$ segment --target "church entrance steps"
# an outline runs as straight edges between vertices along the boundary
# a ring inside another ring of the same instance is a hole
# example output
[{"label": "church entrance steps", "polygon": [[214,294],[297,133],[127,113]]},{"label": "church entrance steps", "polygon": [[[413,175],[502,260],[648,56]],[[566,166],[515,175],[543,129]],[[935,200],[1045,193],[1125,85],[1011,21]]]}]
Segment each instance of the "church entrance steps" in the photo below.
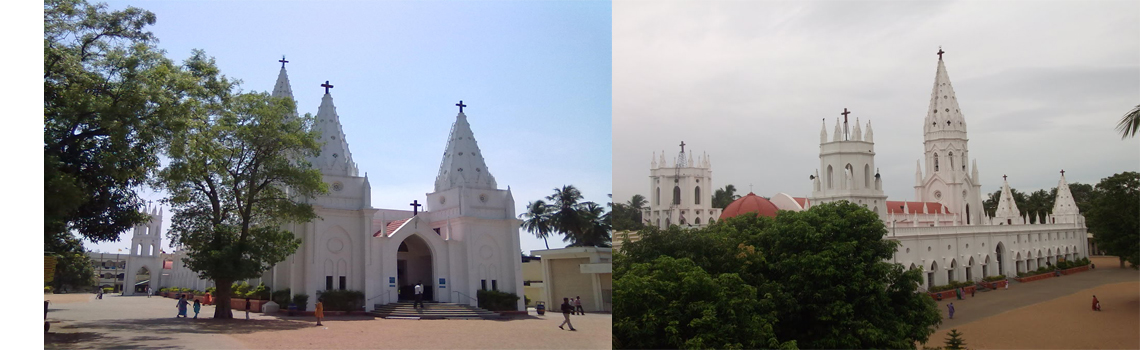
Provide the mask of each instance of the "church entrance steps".
[{"label": "church entrance steps", "polygon": [[427,319],[499,319],[502,317],[496,313],[475,307],[465,305],[450,303],[424,303],[423,308],[415,308],[413,302],[397,302],[399,303],[381,304],[374,305],[374,310],[368,313],[376,317],[389,318],[397,317],[404,318]]}]

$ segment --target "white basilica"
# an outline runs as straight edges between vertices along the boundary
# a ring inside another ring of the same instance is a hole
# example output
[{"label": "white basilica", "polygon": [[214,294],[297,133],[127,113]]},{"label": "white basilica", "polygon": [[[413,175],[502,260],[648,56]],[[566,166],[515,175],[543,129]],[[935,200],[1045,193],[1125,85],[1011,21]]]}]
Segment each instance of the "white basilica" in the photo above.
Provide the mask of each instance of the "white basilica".
[{"label": "white basilica", "polygon": [[[1057,195],[1052,213],[1036,217],[1036,223],[1031,225],[1030,214],[1019,212],[1004,175],[999,203],[993,216],[987,215],[982,206],[981,178],[976,162],[969,162],[967,127],[952,86],[940,51],[931,97],[924,122],[924,160],[919,160],[915,178],[915,201],[888,201],[882,190],[882,180],[875,165],[874,139],[871,123],[863,130],[857,120],[853,126],[837,120],[830,138],[825,123],[820,133],[820,167],[811,178],[813,185],[811,197],[793,197],[783,193],[776,194],[771,201],[750,193],[727,206],[717,220],[749,212],[775,217],[777,209],[798,211],[810,208],[812,204],[844,200],[863,205],[880,215],[889,230],[886,238],[901,242],[892,260],[907,267],[923,269],[925,286],[945,285],[950,281],[977,281],[987,276],[1002,275],[1009,276],[1060,261],[1088,257],[1087,229],[1062,172],[1057,187]],[[649,224],[666,228],[670,223],[685,224],[666,213],[698,210],[698,203],[683,195],[691,186],[679,192],[674,186],[674,203],[661,205],[661,192],[651,194],[650,207],[643,212]],[[674,170],[665,168],[663,154],[659,164],[655,158],[651,165],[651,190],[668,185],[696,183],[689,166],[678,160]],[[706,160],[701,170],[706,179],[712,173]],[[657,220],[663,216],[667,218],[663,223]],[[688,226],[701,226],[697,221]]]},{"label": "white basilica", "polygon": [[[510,189],[500,189],[485,162],[460,103],[459,112],[451,129],[432,191],[426,194],[426,201],[412,200],[413,210],[376,209],[371,206],[371,187],[367,174],[361,177],[352,156],[329,90],[333,86],[325,82],[325,92],[318,110],[315,126],[324,144],[319,155],[308,160],[321,172],[331,192],[310,201],[319,219],[289,227],[303,242],[293,255],[266,272],[260,280],[275,291],[290,287],[293,294],[303,293],[310,296],[308,310],[313,309],[318,291],[338,289],[364,291],[367,305],[384,304],[412,298],[412,286],[421,283],[425,286],[425,300],[476,305],[476,290],[494,290],[523,295],[519,232],[520,223],[515,216],[515,203]],[[180,263],[176,253],[171,280],[161,285],[205,289],[209,282],[199,280]],[[294,98],[284,61],[272,96]],[[525,302],[520,298],[517,305],[521,311]]]}]

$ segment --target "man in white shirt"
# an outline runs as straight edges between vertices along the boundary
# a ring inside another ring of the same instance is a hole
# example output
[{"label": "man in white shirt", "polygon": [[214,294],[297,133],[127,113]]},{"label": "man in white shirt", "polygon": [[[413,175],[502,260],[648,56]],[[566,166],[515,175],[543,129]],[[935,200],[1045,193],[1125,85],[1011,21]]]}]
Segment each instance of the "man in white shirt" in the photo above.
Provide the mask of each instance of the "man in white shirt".
[{"label": "man in white shirt", "polygon": [[422,280],[414,287],[415,299],[413,306],[415,308],[417,304],[419,308],[424,308],[423,301],[423,291]]}]

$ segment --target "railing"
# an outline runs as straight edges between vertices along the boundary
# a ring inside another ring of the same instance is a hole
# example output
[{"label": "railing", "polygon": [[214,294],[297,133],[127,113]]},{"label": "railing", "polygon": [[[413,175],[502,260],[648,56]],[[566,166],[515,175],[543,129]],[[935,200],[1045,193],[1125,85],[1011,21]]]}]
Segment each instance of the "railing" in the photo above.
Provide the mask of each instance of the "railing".
[{"label": "railing", "polygon": [[478,307],[478,299],[476,298],[470,297],[470,296],[458,291],[453,291],[453,293],[458,293],[458,294],[471,300],[474,301],[474,305],[472,306]]},{"label": "railing", "polygon": [[[374,299],[378,298],[382,296],[390,296],[391,290],[387,290],[382,294],[380,294],[371,298],[369,298],[366,300],[365,304],[367,307],[368,302],[369,302]],[[388,300],[388,298],[383,299],[386,300]]]}]

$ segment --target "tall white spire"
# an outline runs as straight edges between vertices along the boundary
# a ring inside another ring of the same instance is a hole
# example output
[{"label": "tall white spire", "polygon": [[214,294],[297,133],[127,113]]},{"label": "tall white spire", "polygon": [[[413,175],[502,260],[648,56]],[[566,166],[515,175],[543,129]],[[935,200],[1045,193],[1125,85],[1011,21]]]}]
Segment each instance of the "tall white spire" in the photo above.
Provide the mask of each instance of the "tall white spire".
[{"label": "tall white spire", "polygon": [[497,183],[487,168],[483,155],[478,146],[466,117],[462,110],[465,105],[460,100],[460,111],[452,127],[435,184],[435,191],[438,192],[459,186],[471,188],[497,189]]},{"label": "tall white spire", "polygon": [[1055,216],[1068,215],[1075,215],[1079,214],[1079,209],[1076,204],[1066,180],[1063,169],[1057,187],[1057,191],[1055,199],[1055,204],[1051,213]]},{"label": "tall white spire", "polygon": [[958,104],[955,93],[949,78],[942,56],[944,52],[940,49],[934,84],[932,90],[924,126],[928,138],[932,137],[931,133],[942,131],[956,131],[965,133],[966,125]]},{"label": "tall white spire", "polygon": [[1011,222],[1007,220],[1019,220],[1021,216],[1020,212],[1012,195],[1007,178],[1003,180],[1002,188],[998,204],[995,213],[994,218],[1004,222],[1008,225]]},{"label": "tall white spire", "polygon": [[285,60],[284,54],[280,62],[282,63],[277,80],[271,94],[272,97],[285,97],[295,100],[291,89],[291,85],[288,77],[285,65],[290,61]]},{"label": "tall white spire", "polygon": [[353,160],[338,116],[329,89],[334,87],[326,82],[321,86],[326,88],[316,117],[317,121],[313,128],[318,131],[321,137],[319,141],[324,143],[318,156],[310,159],[311,163],[325,175],[358,176],[358,168]]}]

